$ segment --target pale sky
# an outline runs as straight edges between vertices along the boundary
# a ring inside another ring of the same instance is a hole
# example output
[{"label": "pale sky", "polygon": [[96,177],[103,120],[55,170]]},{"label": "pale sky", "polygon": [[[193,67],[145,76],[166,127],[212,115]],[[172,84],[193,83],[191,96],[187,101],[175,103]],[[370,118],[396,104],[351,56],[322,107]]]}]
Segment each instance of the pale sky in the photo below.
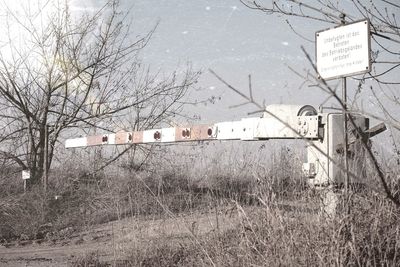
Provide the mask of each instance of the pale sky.
[{"label": "pale sky", "polygon": [[[207,105],[201,104],[195,107],[188,107],[188,111],[200,116],[204,120],[211,121],[241,119],[249,112],[254,111],[255,107],[249,105],[234,109],[228,108],[232,105],[240,104],[243,100],[235,94],[208,72],[208,68],[213,70],[234,86],[247,92],[248,84],[248,74],[252,75],[253,95],[258,102],[269,104],[311,104],[317,108],[326,99],[326,95],[319,88],[303,86],[303,80],[290,70],[289,66],[299,72],[312,68],[299,47],[304,46],[309,54],[314,57],[314,43],[303,39],[294,33],[285,21],[285,17],[274,15],[267,15],[259,11],[249,9],[238,0],[128,0],[121,0],[121,9],[126,12],[129,10],[133,25],[132,29],[133,35],[142,35],[150,30],[158,23],[158,27],[149,44],[141,54],[144,63],[151,67],[153,71],[168,74],[175,70],[185,70],[187,63],[192,64],[194,70],[201,69],[203,73],[198,84],[198,89],[190,93],[190,101],[201,100],[214,97],[217,102]],[[304,20],[291,20],[292,25],[298,33],[313,41],[315,32],[333,26]],[[85,11],[95,10],[103,4],[105,0],[91,0],[85,1],[69,0],[70,10],[76,14]],[[25,0],[3,0],[4,5],[23,17],[20,5],[28,6]],[[356,87],[356,83],[350,80],[348,84],[349,97],[353,95],[351,87]],[[45,0],[28,2],[32,9]],[[3,21],[8,19],[0,13],[0,17]],[[46,5],[51,9],[55,5]],[[342,1],[346,5],[348,1]]]},{"label": "pale sky", "polygon": [[[203,69],[204,73],[200,80],[199,86],[205,89],[193,95],[197,98],[216,96],[219,101],[212,105],[201,105],[194,110],[205,120],[236,119],[246,116],[246,112],[256,109],[250,105],[236,109],[229,109],[231,105],[241,103],[242,99],[238,97],[208,72],[209,67],[229,82],[246,92],[248,85],[248,74],[252,75],[253,92],[257,100],[269,104],[279,103],[308,104],[319,105],[318,96],[322,93],[317,90],[305,88],[299,91],[302,80],[288,70],[288,65],[301,70],[307,62],[300,49],[300,45],[305,45],[310,53],[314,53],[312,43],[304,41],[291,32],[284,19],[266,15],[247,8],[238,1],[228,0],[211,1],[207,0],[187,1],[182,0],[162,1],[148,0],[137,2],[132,9],[133,16],[138,25],[152,25],[159,20],[160,24],[150,44],[146,49],[144,55],[144,60],[156,68],[171,70],[178,67],[184,67],[186,62],[191,62],[195,68]],[[313,27],[309,24],[302,23],[300,31],[313,38]]]},{"label": "pale sky", "polygon": [[[301,72],[312,68],[299,47],[303,46],[314,59],[314,43],[304,40],[293,32],[285,21],[285,17],[274,15],[267,15],[259,11],[252,10],[241,4],[239,0],[121,0],[121,6],[124,11],[130,10],[130,17],[133,22],[133,34],[144,34],[159,22],[158,27],[152,39],[141,55],[145,64],[149,65],[154,72],[160,71],[167,74],[174,70],[184,70],[187,63],[191,63],[194,69],[202,69],[204,73],[201,77],[197,88],[190,95],[191,100],[202,100],[213,97],[217,100],[214,104],[187,106],[187,112],[200,116],[203,121],[214,122],[225,120],[236,120],[247,116],[248,112],[255,111],[255,107],[249,105],[233,109],[228,107],[244,102],[240,98],[208,72],[209,67],[234,86],[247,92],[248,74],[252,75],[253,94],[256,100],[267,104],[310,104],[317,108],[328,97],[320,89],[303,85],[303,80],[294,74],[287,66]],[[298,33],[313,41],[315,32],[333,26],[304,20],[292,20],[292,25]],[[70,0],[71,10],[77,14],[82,11],[94,10],[102,4],[104,0],[92,0],[86,1]],[[370,94],[364,90],[361,94],[363,106],[370,111],[377,109]],[[2,0],[4,4],[18,11],[20,3],[27,3],[23,0]],[[358,82],[348,78],[348,95],[353,97]],[[333,86],[341,83],[339,81],[332,81]],[[342,1],[343,5],[348,5],[350,1]],[[0,12],[0,17],[4,23],[5,18]],[[37,1],[32,1],[32,6]]]},{"label": "pale sky", "polygon": [[[239,119],[256,108],[250,105],[230,110],[229,106],[241,103],[242,99],[235,94],[208,72],[209,67],[233,85],[247,93],[248,75],[252,75],[253,94],[259,102],[269,104],[283,103],[288,104],[311,104],[317,108],[328,97],[319,88],[303,86],[303,80],[291,71],[288,66],[301,73],[312,68],[300,48],[304,46],[309,54],[314,58],[314,43],[306,40],[294,33],[285,21],[286,17],[265,14],[245,7],[239,0],[198,0],[194,1],[180,0],[161,1],[157,0],[141,0],[133,2],[124,0],[122,6],[131,6],[135,29],[149,29],[159,20],[159,26],[150,43],[143,53],[143,60],[156,70],[171,71],[177,68],[184,68],[187,62],[192,63],[195,69],[202,69],[204,73],[199,82],[199,86],[203,90],[192,93],[193,99],[202,99],[214,96],[221,99],[212,105],[193,107],[189,109],[208,121]],[[334,26],[300,19],[292,19],[291,24],[300,35],[313,41],[315,32]],[[374,109],[374,102],[368,92],[361,92],[362,106],[369,110]],[[348,94],[351,99],[357,88],[357,81],[348,78]],[[349,11],[349,1],[343,1],[343,6]],[[333,86],[340,85],[340,80],[331,82]]]}]

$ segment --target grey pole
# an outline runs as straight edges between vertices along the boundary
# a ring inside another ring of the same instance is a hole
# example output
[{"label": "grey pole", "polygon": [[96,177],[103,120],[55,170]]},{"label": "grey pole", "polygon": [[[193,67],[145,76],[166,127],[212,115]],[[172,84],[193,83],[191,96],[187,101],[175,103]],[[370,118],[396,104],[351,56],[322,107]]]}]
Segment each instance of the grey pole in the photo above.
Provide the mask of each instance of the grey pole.
[{"label": "grey pole", "polygon": [[44,156],[44,168],[43,179],[43,183],[44,191],[47,192],[48,176],[48,138],[48,126],[46,123],[45,128],[45,139]]},{"label": "grey pole", "polygon": [[345,179],[344,178],[345,195],[347,196],[349,192],[350,177],[349,176],[348,155],[348,124],[347,103],[347,86],[346,77],[342,78],[342,87],[343,115],[343,123],[344,147],[344,159]]},{"label": "grey pole", "polygon": [[[344,152],[343,150],[344,162],[344,168],[345,172],[344,176],[344,187],[346,199],[346,202],[348,202],[348,197],[350,181],[349,173],[348,160],[348,124],[347,103],[347,84],[346,77],[342,77],[342,94],[343,110],[342,109],[343,116],[343,144]],[[346,24],[345,18],[345,14],[343,12],[340,16],[341,20],[341,25],[342,25]],[[349,207],[347,207],[348,212],[349,211]]]}]

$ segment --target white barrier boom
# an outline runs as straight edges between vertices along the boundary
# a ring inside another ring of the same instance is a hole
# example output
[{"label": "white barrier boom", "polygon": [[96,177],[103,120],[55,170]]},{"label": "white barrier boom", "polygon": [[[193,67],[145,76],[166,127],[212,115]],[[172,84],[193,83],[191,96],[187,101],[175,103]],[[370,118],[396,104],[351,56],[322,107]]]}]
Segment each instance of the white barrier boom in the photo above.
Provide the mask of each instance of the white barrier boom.
[{"label": "white barrier boom", "polygon": [[71,139],[67,139],[65,144],[66,148],[71,148],[104,145],[144,144],[149,143],[169,143],[208,140],[254,140],[277,139],[299,139],[297,138],[318,139],[319,116],[296,116],[293,122],[281,121],[273,117],[263,118],[246,118],[239,121],[223,122],[207,125],[195,125],[188,127],[177,127],[163,128],[140,131],[125,132],[83,137]]},{"label": "white barrier boom", "polygon": [[[195,125],[188,127],[174,127],[154,129],[141,131],[123,132],[70,139],[66,140],[65,147],[72,148],[105,145],[148,144],[183,142],[210,140],[246,140],[289,139],[309,139],[307,146],[307,160],[303,165],[303,173],[308,179],[308,184],[313,188],[328,189],[329,194],[333,194],[333,188],[339,188],[343,183],[343,168],[341,164],[343,157],[343,118],[341,113],[319,113],[312,107],[308,105],[272,105],[267,107],[262,118],[245,118],[238,121],[231,121],[208,124]],[[349,131],[349,140],[353,140],[352,143],[361,138],[369,138],[385,130],[385,125],[369,129],[369,119],[361,115],[353,114],[351,116],[355,127]],[[363,161],[354,159],[352,172],[357,174],[362,178],[365,171]],[[332,213],[336,204],[336,199],[329,196],[327,200],[327,212]],[[363,179],[356,178],[352,183],[363,183]],[[358,146],[350,147],[349,150],[353,150]]]}]

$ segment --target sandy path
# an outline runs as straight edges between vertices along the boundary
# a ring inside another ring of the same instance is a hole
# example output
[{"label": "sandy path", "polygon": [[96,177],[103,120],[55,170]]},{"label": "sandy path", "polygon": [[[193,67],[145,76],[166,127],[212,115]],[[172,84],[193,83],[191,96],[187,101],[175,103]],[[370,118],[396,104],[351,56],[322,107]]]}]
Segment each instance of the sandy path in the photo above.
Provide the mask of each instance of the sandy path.
[{"label": "sandy path", "polygon": [[229,207],[219,211],[217,217],[215,211],[201,212],[177,216],[173,215],[165,219],[147,219],[127,218],[93,227],[92,229],[76,234],[69,239],[65,240],[46,241],[40,244],[36,243],[28,242],[24,245],[22,242],[0,246],[0,266],[69,266],[73,261],[90,253],[96,253],[102,261],[112,262],[117,259],[121,260],[125,258],[133,248],[142,242],[161,237],[167,237],[172,240],[175,238],[195,238],[195,236],[205,234],[214,231],[223,231],[232,228],[237,224],[239,217],[237,212],[230,212]]}]

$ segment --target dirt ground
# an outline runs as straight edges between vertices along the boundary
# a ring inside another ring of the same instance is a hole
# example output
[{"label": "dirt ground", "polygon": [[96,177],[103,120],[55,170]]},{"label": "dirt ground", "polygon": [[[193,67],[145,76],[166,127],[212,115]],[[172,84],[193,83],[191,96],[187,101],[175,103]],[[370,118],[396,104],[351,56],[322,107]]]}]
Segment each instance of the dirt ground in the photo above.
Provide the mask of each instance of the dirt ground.
[{"label": "dirt ground", "polygon": [[238,211],[232,212],[232,208],[218,209],[218,211],[212,210],[182,215],[165,215],[165,219],[137,218],[127,218],[107,223],[93,227],[89,230],[78,233],[71,234],[68,239],[54,240],[21,241],[10,243],[0,246],[0,266],[70,266],[72,262],[91,253],[95,253],[99,256],[100,260],[111,264],[124,259],[134,247],[141,243],[163,236],[173,239],[176,238],[190,238],[213,231],[223,231],[235,227],[239,220],[239,215]]}]

